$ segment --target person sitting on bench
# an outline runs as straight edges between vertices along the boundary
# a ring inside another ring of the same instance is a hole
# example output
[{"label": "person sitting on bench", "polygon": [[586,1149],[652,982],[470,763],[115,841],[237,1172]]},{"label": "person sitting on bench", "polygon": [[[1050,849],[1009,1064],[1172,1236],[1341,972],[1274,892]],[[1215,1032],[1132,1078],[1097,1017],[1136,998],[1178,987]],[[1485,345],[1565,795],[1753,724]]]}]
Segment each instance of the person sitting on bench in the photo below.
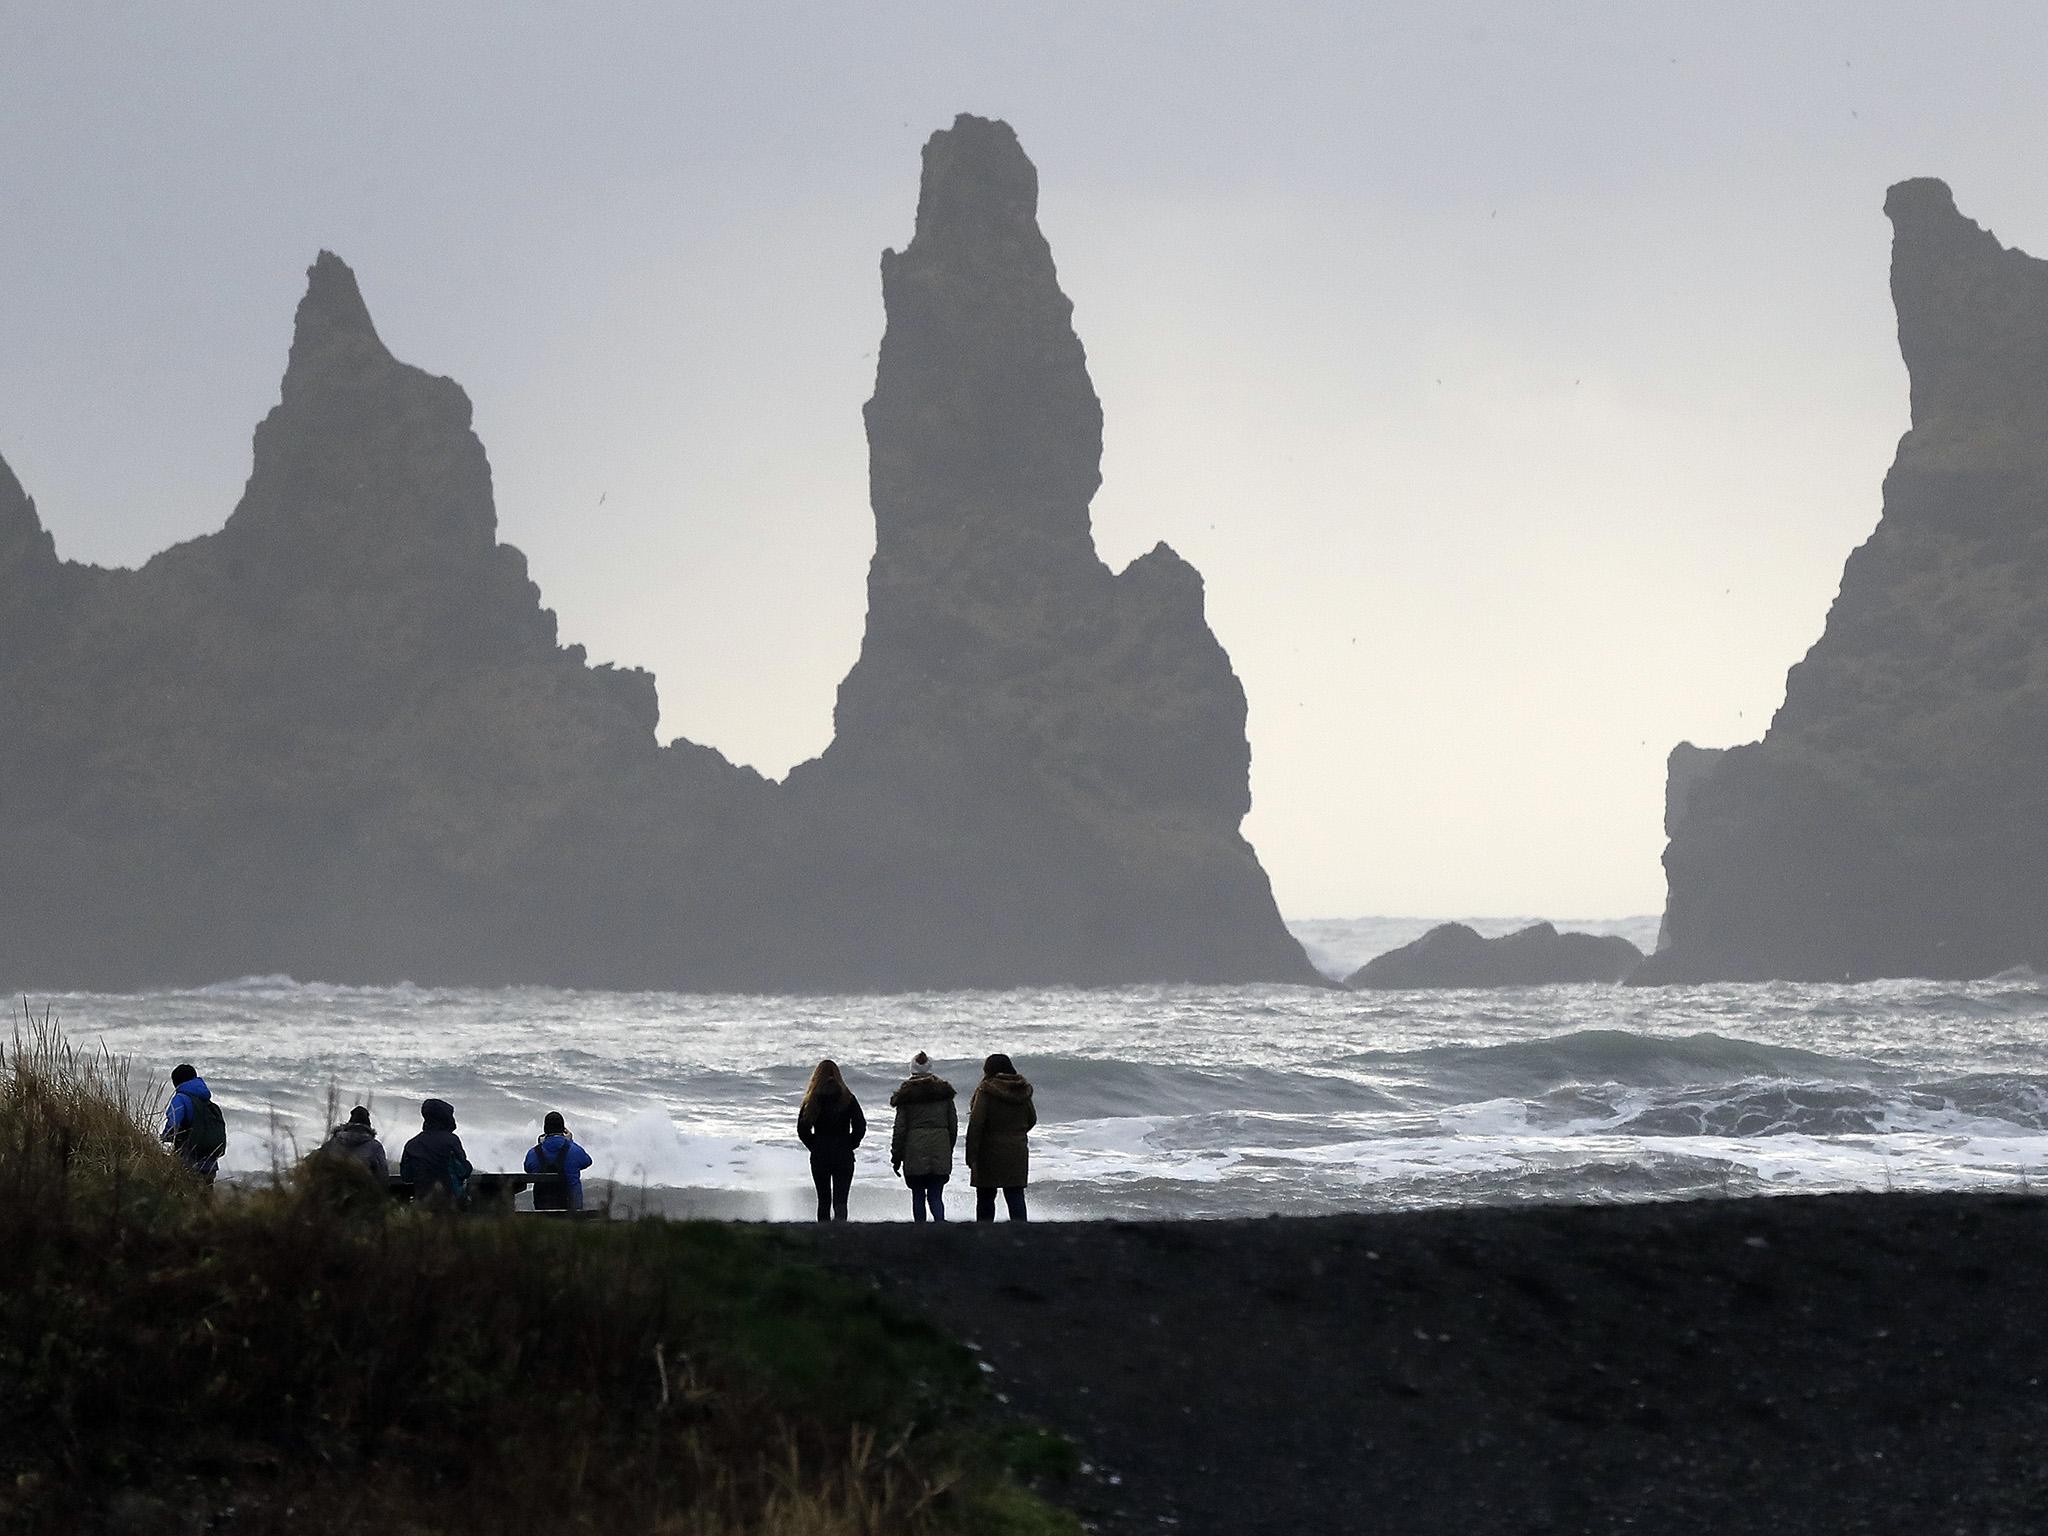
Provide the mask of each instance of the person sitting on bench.
[{"label": "person sitting on bench", "polygon": [[421,1102],[423,1129],[404,1146],[401,1162],[401,1177],[412,1184],[415,1202],[433,1199],[462,1203],[473,1170],[457,1133],[453,1106],[443,1100],[431,1098]]},{"label": "person sitting on bench", "polygon": [[536,1184],[534,1191],[534,1209],[539,1210],[559,1210],[580,1211],[585,1208],[581,1172],[592,1166],[592,1159],[585,1149],[573,1141],[561,1112],[551,1111],[545,1116],[543,1132],[525,1158],[525,1171],[530,1174],[561,1174],[564,1182],[559,1189]]}]

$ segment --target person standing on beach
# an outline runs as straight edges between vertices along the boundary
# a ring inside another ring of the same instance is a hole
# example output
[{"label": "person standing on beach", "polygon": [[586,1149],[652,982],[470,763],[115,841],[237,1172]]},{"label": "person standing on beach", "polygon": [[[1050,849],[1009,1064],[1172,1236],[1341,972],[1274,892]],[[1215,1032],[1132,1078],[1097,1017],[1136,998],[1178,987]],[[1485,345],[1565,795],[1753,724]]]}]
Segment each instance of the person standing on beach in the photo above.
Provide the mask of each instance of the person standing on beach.
[{"label": "person standing on beach", "polygon": [[453,1107],[446,1101],[430,1098],[421,1103],[423,1128],[402,1150],[400,1176],[412,1184],[414,1201],[440,1197],[459,1202],[464,1195],[473,1170],[457,1133]]},{"label": "person standing on beach", "polygon": [[226,1148],[225,1116],[212,1099],[209,1088],[190,1063],[180,1063],[171,1074],[173,1093],[168,1105],[161,1139],[168,1143],[180,1162],[209,1187],[215,1182],[219,1160]]},{"label": "person standing on beach", "polygon": [[1008,1056],[998,1053],[985,1058],[983,1078],[972,1096],[966,1144],[966,1157],[977,1200],[976,1221],[994,1221],[997,1190],[1002,1192],[1012,1221],[1028,1220],[1025,1193],[1029,1171],[1028,1134],[1037,1124],[1032,1085],[1019,1074]]},{"label": "person standing on beach", "polygon": [[545,1191],[537,1186],[534,1191],[534,1210],[584,1210],[584,1196],[581,1173],[593,1165],[591,1157],[568,1133],[564,1117],[560,1112],[550,1111],[545,1115],[543,1131],[535,1146],[526,1153],[524,1167],[528,1174],[561,1174],[565,1181],[561,1191]]},{"label": "person standing on beach", "polygon": [[845,1221],[857,1146],[865,1135],[866,1123],[861,1109],[833,1060],[823,1059],[813,1071],[801,1104],[797,1124],[798,1136],[808,1150],[818,1203],[817,1221]]},{"label": "person standing on beach", "polygon": [[928,1055],[920,1050],[911,1061],[910,1075],[889,1098],[895,1113],[891,1152],[892,1170],[905,1178],[912,1195],[914,1220],[921,1223],[929,1219],[944,1222],[943,1188],[950,1175],[958,1131],[955,1089],[934,1074]]},{"label": "person standing on beach", "polygon": [[386,1153],[372,1126],[369,1110],[359,1104],[352,1109],[348,1121],[334,1128],[326,1142],[320,1147],[318,1155],[359,1164],[380,1184],[389,1178],[389,1167]]}]

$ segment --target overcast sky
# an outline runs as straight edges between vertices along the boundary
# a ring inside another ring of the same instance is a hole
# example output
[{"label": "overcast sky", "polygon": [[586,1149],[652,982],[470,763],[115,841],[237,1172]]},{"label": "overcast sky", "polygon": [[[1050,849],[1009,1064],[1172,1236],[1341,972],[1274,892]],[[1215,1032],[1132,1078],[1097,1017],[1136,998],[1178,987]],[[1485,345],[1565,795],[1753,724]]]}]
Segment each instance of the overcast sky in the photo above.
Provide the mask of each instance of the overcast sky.
[{"label": "overcast sky", "polygon": [[1907,402],[1887,294],[1886,185],[1932,173],[2006,243],[2048,252],[2048,26],[2033,5],[1057,4],[19,4],[0,2],[0,443],[69,558],[124,565],[222,523],[247,477],[250,430],[274,400],[305,267],[322,246],[347,258],[393,351],[466,387],[494,468],[502,537],[522,547],[568,641],[658,674],[664,726],[776,775],[825,746],[835,686],[857,653],[871,540],[861,414],[882,322],[876,259],[910,237],[921,142],[962,110],[1009,119],[1041,171],[1041,213],[1107,415],[1097,544],[1118,567],[1163,537],[1205,573],[1211,619],[1250,695],[1254,809],[1247,825],[1290,916],[1374,913],[1612,915],[1660,907],[1662,758],[1677,739],[1724,745],[1759,734],[1822,622],[1848,551],[1869,533]]}]

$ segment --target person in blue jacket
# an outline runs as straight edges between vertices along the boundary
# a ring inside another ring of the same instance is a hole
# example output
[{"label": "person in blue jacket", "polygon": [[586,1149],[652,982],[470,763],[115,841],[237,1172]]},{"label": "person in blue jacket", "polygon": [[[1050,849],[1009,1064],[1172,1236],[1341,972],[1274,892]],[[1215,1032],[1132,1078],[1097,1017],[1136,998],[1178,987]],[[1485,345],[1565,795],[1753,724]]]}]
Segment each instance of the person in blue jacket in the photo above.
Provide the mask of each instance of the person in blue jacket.
[{"label": "person in blue jacket", "polygon": [[224,1116],[212,1100],[208,1086],[190,1063],[180,1063],[171,1074],[173,1093],[167,1108],[161,1139],[169,1144],[180,1162],[207,1185],[213,1184],[226,1142]]},{"label": "person in blue jacket", "polygon": [[524,1165],[528,1174],[561,1173],[565,1180],[564,1190],[559,1193],[536,1188],[534,1195],[535,1210],[560,1209],[579,1211],[585,1208],[581,1172],[592,1166],[592,1159],[586,1150],[571,1139],[562,1113],[551,1111],[545,1116],[543,1132],[536,1145],[527,1152]]}]

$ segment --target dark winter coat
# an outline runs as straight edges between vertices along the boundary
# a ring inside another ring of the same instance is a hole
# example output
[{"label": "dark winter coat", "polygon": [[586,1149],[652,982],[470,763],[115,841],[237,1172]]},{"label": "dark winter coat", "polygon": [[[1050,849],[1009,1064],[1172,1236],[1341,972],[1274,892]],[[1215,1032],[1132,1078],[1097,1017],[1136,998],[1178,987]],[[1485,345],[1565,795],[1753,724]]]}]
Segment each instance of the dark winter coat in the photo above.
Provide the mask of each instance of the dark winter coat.
[{"label": "dark winter coat", "polygon": [[434,1193],[462,1194],[473,1169],[456,1134],[453,1107],[441,1100],[426,1100],[422,1107],[424,1130],[407,1142],[401,1157],[401,1176],[413,1184],[415,1200]]},{"label": "dark winter coat", "polygon": [[857,1100],[849,1090],[823,1089],[800,1107],[797,1128],[799,1138],[810,1152],[812,1165],[824,1169],[852,1168],[855,1149],[865,1135],[866,1121]]},{"label": "dark winter coat", "polygon": [[1037,1122],[1032,1085],[1019,1074],[1011,1073],[983,1078],[972,1099],[966,1142],[966,1154],[973,1186],[978,1189],[1019,1188],[1028,1184],[1029,1166],[1028,1134]]},{"label": "dark winter coat", "polygon": [[907,1079],[889,1098],[895,1114],[890,1158],[906,1178],[948,1178],[952,1168],[954,1147],[959,1136],[955,1089],[946,1081],[927,1073]]},{"label": "dark winter coat", "polygon": [[379,1182],[389,1177],[388,1159],[381,1142],[370,1127],[359,1123],[351,1122],[336,1127],[319,1150],[319,1155],[359,1163]]}]

